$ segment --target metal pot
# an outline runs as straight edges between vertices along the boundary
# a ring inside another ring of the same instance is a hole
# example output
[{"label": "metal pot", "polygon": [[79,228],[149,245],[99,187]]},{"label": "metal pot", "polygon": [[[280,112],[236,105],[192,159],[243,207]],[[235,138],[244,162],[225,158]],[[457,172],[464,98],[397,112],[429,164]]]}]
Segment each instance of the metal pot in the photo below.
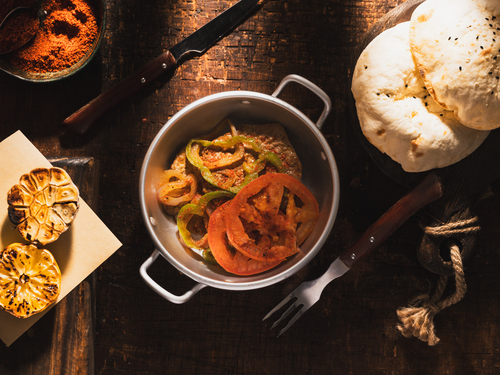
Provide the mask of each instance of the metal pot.
[{"label": "metal pot", "polygon": [[[339,200],[339,177],[334,157],[328,144],[319,130],[330,112],[331,102],[328,96],[319,88],[301,76],[290,75],[285,77],[272,95],[268,95],[249,91],[231,91],[207,96],[192,103],[173,116],[161,129],[150,146],[145,157],[140,175],[139,194],[142,214],[148,231],[156,247],[153,253],[141,266],[140,273],[147,284],[161,296],[174,303],[184,303],[205,286],[237,291],[257,289],[275,284],[298,272],[318,253],[329,235],[337,213]],[[240,123],[262,123],[279,122],[284,126],[290,140],[303,164],[302,182],[311,190],[319,203],[320,215],[317,225],[301,246],[301,251],[273,269],[260,274],[249,276],[240,276],[229,274],[217,265],[210,265],[193,255],[180,244],[174,219],[165,214],[156,197],[156,185],[162,171],[168,168],[177,153],[191,138],[208,133],[225,117],[230,118],[236,125]],[[181,296],[174,295],[167,291],[150,277],[147,271],[160,254],[181,272],[198,282],[193,288]],[[319,96],[324,103],[324,109],[318,121],[314,123],[300,111],[277,97],[286,85],[292,81],[303,85]]]}]

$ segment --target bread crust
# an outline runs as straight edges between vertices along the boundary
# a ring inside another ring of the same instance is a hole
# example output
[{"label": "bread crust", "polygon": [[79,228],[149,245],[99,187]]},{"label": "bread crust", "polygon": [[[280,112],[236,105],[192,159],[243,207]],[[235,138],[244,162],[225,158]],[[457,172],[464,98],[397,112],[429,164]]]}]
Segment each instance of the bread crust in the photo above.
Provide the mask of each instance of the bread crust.
[{"label": "bread crust", "polygon": [[431,93],[422,77],[410,51],[409,36],[409,22],[405,22],[383,32],[371,42],[359,57],[353,74],[352,89],[362,132],[371,143],[401,165],[406,172],[420,172],[445,167],[459,161],[474,151],[488,136],[489,132],[471,129],[462,125],[451,111],[445,109],[433,100]]},{"label": "bread crust", "polygon": [[419,71],[429,92],[437,104],[453,112],[461,123],[471,128],[481,130],[491,130],[500,127],[500,66],[500,6],[498,0],[427,0],[416,8],[410,20],[410,47],[413,54]]}]

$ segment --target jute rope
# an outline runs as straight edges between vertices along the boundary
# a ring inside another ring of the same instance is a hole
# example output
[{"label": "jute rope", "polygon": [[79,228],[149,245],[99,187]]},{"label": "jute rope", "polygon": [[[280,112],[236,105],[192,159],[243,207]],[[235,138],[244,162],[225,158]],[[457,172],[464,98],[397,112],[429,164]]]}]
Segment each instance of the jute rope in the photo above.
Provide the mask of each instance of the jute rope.
[{"label": "jute rope", "polygon": [[[436,345],[440,341],[435,333],[435,329],[433,320],[435,315],[440,311],[460,301],[464,296],[467,289],[460,248],[454,244],[450,244],[450,254],[454,272],[455,282],[455,292],[446,298],[442,299],[449,277],[444,275],[440,276],[433,295],[423,294],[416,297],[411,301],[409,307],[399,308],[397,314],[401,322],[397,327],[406,338],[416,337],[432,346]],[[425,227],[425,234],[436,236],[448,236],[460,234],[465,235],[479,231],[481,227],[473,225],[478,221],[477,216],[475,218],[453,222],[437,227]]]}]

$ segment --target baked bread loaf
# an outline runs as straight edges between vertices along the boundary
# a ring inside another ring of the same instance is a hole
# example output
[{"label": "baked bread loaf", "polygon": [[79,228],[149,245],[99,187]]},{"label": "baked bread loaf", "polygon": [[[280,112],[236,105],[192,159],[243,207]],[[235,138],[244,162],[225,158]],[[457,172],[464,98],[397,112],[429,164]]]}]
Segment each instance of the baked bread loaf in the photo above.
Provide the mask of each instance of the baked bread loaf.
[{"label": "baked bread loaf", "polygon": [[355,99],[357,112],[362,131],[370,142],[397,162],[408,172],[420,172],[445,167],[459,161],[474,151],[486,138],[489,132],[470,129],[459,122],[452,111],[445,110],[433,100],[415,64],[410,50],[409,35],[410,22],[405,22],[383,32],[374,39],[360,55],[353,73],[352,92]]},{"label": "baked bread loaf", "polygon": [[500,95],[499,91],[500,75],[500,2],[496,0],[427,0],[416,8],[411,18],[410,41],[411,49],[426,87],[436,102],[444,108],[453,112],[461,123],[473,129],[490,130],[500,127]]}]

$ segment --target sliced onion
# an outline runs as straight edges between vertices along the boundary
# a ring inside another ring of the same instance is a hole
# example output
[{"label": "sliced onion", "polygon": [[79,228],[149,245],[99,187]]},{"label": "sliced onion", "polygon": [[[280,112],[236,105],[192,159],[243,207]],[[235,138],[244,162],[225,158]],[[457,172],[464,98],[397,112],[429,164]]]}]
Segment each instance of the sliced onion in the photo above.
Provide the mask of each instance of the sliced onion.
[{"label": "sliced onion", "polygon": [[[198,185],[195,177],[191,174],[185,176],[177,170],[167,170],[162,173],[161,180],[162,185],[157,189],[157,199],[163,204],[169,206],[176,206],[182,203],[191,201],[195,197]],[[177,180],[171,181],[172,178],[177,178]]]}]

